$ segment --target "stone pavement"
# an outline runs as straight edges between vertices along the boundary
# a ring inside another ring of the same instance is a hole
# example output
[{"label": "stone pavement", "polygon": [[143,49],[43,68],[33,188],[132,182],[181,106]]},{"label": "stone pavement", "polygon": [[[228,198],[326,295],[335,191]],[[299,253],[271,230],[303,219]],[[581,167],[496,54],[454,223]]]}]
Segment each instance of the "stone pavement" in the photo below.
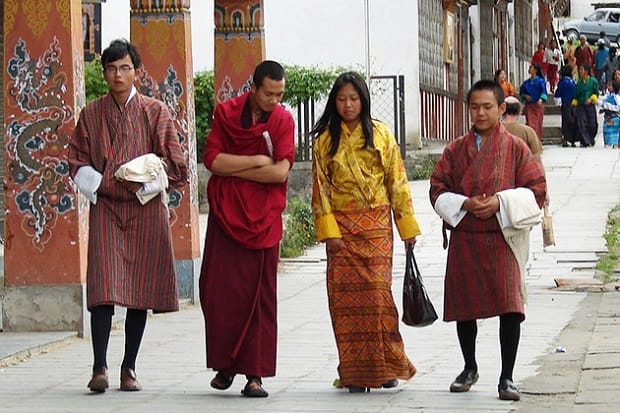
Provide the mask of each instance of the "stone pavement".
[{"label": "stone pavement", "polygon": [[[245,399],[238,394],[246,381],[238,376],[230,390],[221,393],[208,387],[214,373],[205,369],[204,326],[199,306],[186,306],[178,314],[150,315],[136,371],[145,389],[139,393],[118,392],[119,372],[124,336],[121,326],[113,331],[108,354],[111,388],[104,394],[90,394],[86,387],[91,368],[91,341],[57,333],[0,334],[0,412],[204,412],[507,412],[511,411],[592,412],[620,412],[620,401],[615,396],[620,384],[620,347],[619,322],[620,293],[556,288],[554,278],[585,284],[593,282],[595,261],[607,249],[603,238],[608,212],[620,201],[619,151],[602,148],[600,136],[598,146],[587,149],[546,147],[543,156],[548,177],[557,246],[543,250],[540,226],[533,229],[528,276],[529,298],[514,378],[524,394],[520,402],[499,401],[496,388],[500,369],[497,318],[479,321],[478,355],[480,381],[466,394],[450,394],[447,387],[463,366],[453,323],[438,322],[422,329],[400,325],[408,354],[419,371],[413,379],[392,390],[376,390],[363,394],[350,394],[332,387],[338,360],[329,317],[325,283],[325,259],[322,245],[309,250],[303,258],[282,261],[279,279],[279,337],[277,377],[265,379],[265,388],[271,393],[267,399]],[[441,315],[445,253],[441,247],[441,223],[428,202],[428,181],[411,182],[416,212],[423,231],[415,251],[432,300]],[[404,271],[404,250],[401,242],[395,242],[393,294],[399,307]],[[559,346],[566,352],[554,352]]]}]

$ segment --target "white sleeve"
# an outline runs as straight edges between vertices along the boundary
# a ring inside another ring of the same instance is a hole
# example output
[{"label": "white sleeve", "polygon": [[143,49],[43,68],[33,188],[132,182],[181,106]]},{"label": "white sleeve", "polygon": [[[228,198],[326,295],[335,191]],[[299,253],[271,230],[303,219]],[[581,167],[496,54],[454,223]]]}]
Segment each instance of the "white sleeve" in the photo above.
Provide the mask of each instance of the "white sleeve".
[{"label": "white sleeve", "polygon": [[87,165],[79,168],[74,179],[74,181],[79,190],[85,195],[88,200],[94,204],[97,202],[97,192],[102,180],[102,174],[89,165]]},{"label": "white sleeve", "polygon": [[445,192],[438,196],[434,208],[437,214],[452,227],[456,227],[467,213],[466,211],[462,210],[462,205],[468,197],[458,193]]}]

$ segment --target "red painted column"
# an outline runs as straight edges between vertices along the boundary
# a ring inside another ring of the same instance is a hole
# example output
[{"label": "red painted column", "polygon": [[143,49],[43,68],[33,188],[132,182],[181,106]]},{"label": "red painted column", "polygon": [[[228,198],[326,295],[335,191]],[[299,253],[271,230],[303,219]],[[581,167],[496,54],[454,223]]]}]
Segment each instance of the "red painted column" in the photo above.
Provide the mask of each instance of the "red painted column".
[{"label": "red painted column", "polygon": [[215,0],[215,43],[214,47],[215,55],[214,63],[215,75],[216,104],[241,94],[249,90],[255,66],[265,59],[263,0]]},{"label": "red painted column", "polygon": [[80,0],[3,0],[4,14],[3,98],[5,151],[4,158],[6,228],[5,233],[5,289],[3,299],[3,326],[5,331],[74,330],[84,334],[86,252],[87,248],[87,203],[76,191],[70,179],[67,158],[69,140],[84,102],[83,61]]},{"label": "red painted column", "polygon": [[158,98],[166,103],[176,124],[180,141],[188,161],[190,179],[187,185],[170,193],[170,221],[172,228],[179,285],[180,298],[191,298],[194,302],[198,302],[198,287],[200,250],[199,231],[195,122],[191,36],[190,0],[153,0],[147,1],[131,0],[131,42],[137,46],[142,59],[143,69],[137,81],[137,87],[141,93]]}]

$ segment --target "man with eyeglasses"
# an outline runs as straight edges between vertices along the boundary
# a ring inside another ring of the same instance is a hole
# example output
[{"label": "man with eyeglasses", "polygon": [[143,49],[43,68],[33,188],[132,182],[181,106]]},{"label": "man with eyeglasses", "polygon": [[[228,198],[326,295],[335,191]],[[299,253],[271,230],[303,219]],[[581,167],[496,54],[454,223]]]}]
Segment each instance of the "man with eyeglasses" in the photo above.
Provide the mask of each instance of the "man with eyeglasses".
[{"label": "man with eyeglasses", "polygon": [[[69,147],[70,173],[77,187],[90,202],[87,280],[87,307],[91,314],[91,330],[94,358],[92,377],[87,386],[94,392],[105,392],[109,385],[108,380],[107,349],[115,305],[127,308],[125,323],[125,347],[120,376],[120,389],[124,391],[141,391],[141,385],[136,378],[135,365],[146,323],[148,309],[158,312],[178,311],[178,295],[171,234],[168,219],[166,188],[182,186],[187,180],[187,164],[177,137],[177,131],[167,108],[162,102],[138,93],[134,82],[142,61],[135,46],[124,39],[114,40],[102,53],[103,76],[109,88],[109,93],[90,103],[82,110]],[[152,160],[157,176],[149,182],[139,183],[126,180],[117,171],[126,163],[147,158]]]}]

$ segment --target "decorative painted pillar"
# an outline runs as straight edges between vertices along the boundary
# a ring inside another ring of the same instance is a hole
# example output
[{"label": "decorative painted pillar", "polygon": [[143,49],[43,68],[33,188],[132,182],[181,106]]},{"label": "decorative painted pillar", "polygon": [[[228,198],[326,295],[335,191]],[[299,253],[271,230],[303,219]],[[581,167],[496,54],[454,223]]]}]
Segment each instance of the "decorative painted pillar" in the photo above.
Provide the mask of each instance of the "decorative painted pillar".
[{"label": "decorative painted pillar", "polygon": [[249,90],[254,70],[257,64],[265,59],[263,0],[215,0],[214,10],[215,38],[214,50],[215,54],[214,64],[215,76],[216,103],[222,102],[230,98],[240,95]]},{"label": "decorative painted pillar", "polygon": [[131,0],[130,34],[132,43],[137,46],[141,56],[143,67],[137,78],[137,86],[140,92],[146,95],[155,97],[165,102],[177,127],[179,139],[189,165],[189,184],[170,193],[169,207],[174,246],[180,298],[190,298],[194,303],[198,303],[198,281],[200,270],[199,214],[198,203],[194,97],[191,34],[190,0]]},{"label": "decorative painted pillar", "polygon": [[87,328],[85,287],[88,207],[86,200],[77,195],[69,176],[68,156],[68,142],[76,123],[79,112],[85,104],[80,0],[3,0],[4,14],[3,96],[4,110],[4,169],[6,225],[5,234],[5,289],[2,297],[3,327],[5,331],[78,331],[82,336]]}]

